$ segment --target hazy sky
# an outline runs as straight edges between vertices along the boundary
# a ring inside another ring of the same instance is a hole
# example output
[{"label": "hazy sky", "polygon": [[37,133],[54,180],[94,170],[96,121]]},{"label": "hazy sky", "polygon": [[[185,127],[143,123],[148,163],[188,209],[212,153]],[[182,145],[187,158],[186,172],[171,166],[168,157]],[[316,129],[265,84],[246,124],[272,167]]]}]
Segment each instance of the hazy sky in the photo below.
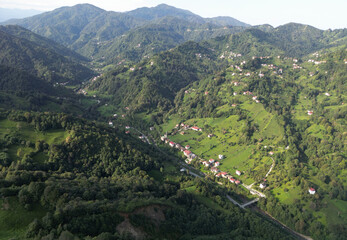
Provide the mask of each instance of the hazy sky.
[{"label": "hazy sky", "polygon": [[189,10],[203,17],[230,16],[247,23],[254,25],[263,24],[267,23],[276,26],[291,22],[307,24],[323,29],[347,28],[347,0],[0,0],[0,7],[5,8],[16,8],[35,9],[47,11],[63,6],[71,6],[80,3],[89,3],[106,10],[121,11],[127,11],[142,7],[152,7],[162,3]]}]

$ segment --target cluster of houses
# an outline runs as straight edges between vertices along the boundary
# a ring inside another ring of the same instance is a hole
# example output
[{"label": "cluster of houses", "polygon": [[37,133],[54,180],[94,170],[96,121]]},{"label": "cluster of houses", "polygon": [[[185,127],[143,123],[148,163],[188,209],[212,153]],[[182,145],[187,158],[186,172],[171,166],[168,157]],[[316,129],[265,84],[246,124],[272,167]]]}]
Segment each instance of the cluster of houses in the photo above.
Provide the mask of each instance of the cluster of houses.
[{"label": "cluster of houses", "polygon": [[321,63],[326,63],[326,61],[318,61],[311,59],[309,59],[308,62],[314,63],[316,65],[323,64]]},{"label": "cluster of houses", "polygon": [[180,144],[174,142],[167,138],[167,136],[163,136],[162,135],[161,140],[167,144],[169,144],[170,147],[175,148],[179,150],[184,153],[185,156],[187,157],[186,162],[187,163],[189,164],[191,161],[197,157],[194,153],[189,150],[191,146],[187,145],[185,147],[180,145]]},{"label": "cluster of houses", "polygon": [[293,63],[293,69],[301,69],[303,68],[295,63]]},{"label": "cluster of houses", "polygon": [[[220,167],[220,163],[219,162],[214,160],[215,159],[211,159],[208,161],[202,161],[201,163],[206,167],[210,167],[210,171],[218,178],[222,177],[223,178],[227,178],[231,183],[235,183],[237,185],[241,184],[241,182],[242,181],[238,180],[228,173],[226,172],[221,172],[218,168],[219,165]],[[240,176],[242,173],[238,170],[235,171],[236,175]]]}]

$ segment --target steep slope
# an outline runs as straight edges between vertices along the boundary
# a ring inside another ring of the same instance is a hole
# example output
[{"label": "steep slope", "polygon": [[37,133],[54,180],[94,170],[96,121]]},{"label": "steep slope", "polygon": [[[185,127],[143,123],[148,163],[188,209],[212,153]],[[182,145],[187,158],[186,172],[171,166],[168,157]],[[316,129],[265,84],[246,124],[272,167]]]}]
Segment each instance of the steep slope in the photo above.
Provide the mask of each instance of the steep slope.
[{"label": "steep slope", "polygon": [[2,31],[19,38],[25,39],[29,41],[33,42],[43,47],[54,51],[58,54],[68,58],[72,60],[80,62],[80,61],[84,62],[89,60],[88,59],[65,47],[47,38],[43,37],[17,25],[8,25],[4,26],[0,26],[0,31]]},{"label": "steep slope", "polygon": [[78,39],[83,28],[91,22],[95,18],[106,11],[89,4],[80,4],[73,7],[65,7],[59,8],[50,12],[46,12],[35,16],[23,19],[7,21],[5,24],[12,24],[19,25],[28,29],[42,36],[46,37],[66,46],[70,45]]},{"label": "steep slope", "polygon": [[226,56],[230,56],[230,51],[249,56],[275,56],[283,54],[292,57],[301,57],[319,50],[344,45],[347,43],[347,29],[329,30],[323,31],[307,25],[291,23],[274,28],[268,25],[263,25],[248,29],[242,32],[227,36],[224,36],[205,42]]},{"label": "steep slope", "polygon": [[189,84],[218,71],[225,62],[222,60],[217,60],[217,55],[211,50],[193,42],[188,42],[170,51],[161,53],[149,60],[145,60],[129,69],[120,66],[114,70],[107,73],[96,81],[91,84],[90,89],[95,89],[113,95],[114,102],[122,106],[131,106],[133,109],[140,110],[157,108],[166,110],[172,106],[175,95],[178,91]]},{"label": "steep slope", "polygon": [[31,74],[50,82],[59,82],[80,83],[91,77],[93,73],[90,69],[70,60],[59,54],[51,48],[46,48],[45,43],[43,47],[38,43],[30,41],[24,38],[17,37],[0,30],[0,47],[2,50],[0,54],[0,64],[12,67],[26,71]]},{"label": "steep slope", "polygon": [[2,65],[0,65],[0,91],[14,91],[33,92],[37,92],[49,94],[53,94],[54,90],[52,85],[35,76],[31,75],[25,71],[21,71],[17,69]]}]

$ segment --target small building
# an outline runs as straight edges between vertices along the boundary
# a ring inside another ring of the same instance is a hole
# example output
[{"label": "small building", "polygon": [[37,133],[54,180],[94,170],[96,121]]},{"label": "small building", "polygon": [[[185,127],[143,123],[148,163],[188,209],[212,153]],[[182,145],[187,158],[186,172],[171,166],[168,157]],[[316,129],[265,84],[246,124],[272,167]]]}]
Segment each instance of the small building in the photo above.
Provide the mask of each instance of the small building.
[{"label": "small building", "polygon": [[226,178],[228,174],[227,172],[222,172],[221,174],[223,178]]},{"label": "small building", "polygon": [[266,183],[261,183],[259,187],[262,189],[264,189],[266,187]]},{"label": "small building", "polygon": [[154,127],[150,127],[150,131],[153,131],[154,129]]},{"label": "small building", "polygon": [[220,163],[219,162],[215,162],[214,165],[216,167],[220,166]]},{"label": "small building", "polygon": [[192,152],[188,150],[186,150],[185,149],[184,154],[186,157],[190,157],[192,154]]},{"label": "small building", "polygon": [[308,110],[307,113],[309,116],[313,115],[313,111],[312,110]]},{"label": "small building", "polygon": [[237,92],[234,92],[233,95],[236,96],[237,96]]},{"label": "small building", "polygon": [[269,154],[270,155],[274,155],[274,152],[270,151]]},{"label": "small building", "polygon": [[125,126],[125,129],[130,129],[130,126]]},{"label": "small building", "polygon": [[213,159],[209,159],[209,163],[212,164],[216,161]]},{"label": "small building", "polygon": [[164,142],[167,138],[165,136],[161,136],[161,141],[163,141]]},{"label": "small building", "polygon": [[309,190],[308,190],[311,195],[314,195],[316,192],[314,188],[309,188]]},{"label": "small building", "polygon": [[217,172],[216,177],[221,177],[221,174],[223,173],[218,173]]},{"label": "small building", "polygon": [[218,156],[220,160],[224,159],[224,155],[220,154]]},{"label": "small building", "polygon": [[241,182],[238,180],[236,180],[235,183],[237,185],[239,185]]},{"label": "small building", "polygon": [[124,133],[129,134],[130,134],[130,131],[127,131]]},{"label": "small building", "polygon": [[175,145],[175,143],[171,141],[170,143],[169,141],[169,145],[172,147],[176,146]]},{"label": "small building", "polygon": [[241,174],[242,173],[238,170],[236,170],[236,173],[239,177]]},{"label": "small building", "polygon": [[209,167],[210,165],[207,161],[203,161],[202,163],[205,167]]},{"label": "small building", "polygon": [[199,127],[195,126],[190,128],[193,130],[196,131],[202,131]]},{"label": "small building", "polygon": [[180,135],[184,135],[185,133],[186,132],[182,131],[181,130]]},{"label": "small building", "polygon": [[208,134],[208,138],[210,138],[214,136],[213,134]]},{"label": "small building", "polygon": [[324,94],[329,97],[332,96],[327,92]]},{"label": "small building", "polygon": [[253,100],[257,100],[258,97],[257,96],[253,96],[252,98]]},{"label": "small building", "polygon": [[210,93],[207,91],[205,91],[205,95],[208,95]]},{"label": "small building", "polygon": [[113,126],[113,122],[110,121],[108,124],[110,125],[108,126]]},{"label": "small building", "polygon": [[[219,169],[215,167],[212,167],[211,170],[211,172],[216,173],[220,172],[219,171]],[[222,174],[223,174],[223,173],[222,172]]]},{"label": "small building", "polygon": [[231,183],[235,183],[236,180],[234,178],[230,178],[229,180]]},{"label": "small building", "polygon": [[190,149],[190,145],[186,145],[185,147],[187,150]]}]

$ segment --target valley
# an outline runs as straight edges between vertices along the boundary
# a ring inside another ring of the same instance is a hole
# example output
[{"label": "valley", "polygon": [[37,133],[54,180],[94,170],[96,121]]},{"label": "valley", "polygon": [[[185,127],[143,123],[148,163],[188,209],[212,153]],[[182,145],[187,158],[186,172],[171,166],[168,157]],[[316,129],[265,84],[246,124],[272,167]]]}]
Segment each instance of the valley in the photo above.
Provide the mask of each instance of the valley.
[{"label": "valley", "polygon": [[163,4],[152,8],[142,8],[127,12],[106,11],[89,4],[81,4],[71,7],[64,7],[28,18],[6,21],[0,28],[0,239],[249,239],[345,239],[347,216],[346,124],[347,102],[347,29],[322,30],[303,24],[289,23],[275,28],[269,25],[252,26],[229,17],[204,18],[190,12]]}]

